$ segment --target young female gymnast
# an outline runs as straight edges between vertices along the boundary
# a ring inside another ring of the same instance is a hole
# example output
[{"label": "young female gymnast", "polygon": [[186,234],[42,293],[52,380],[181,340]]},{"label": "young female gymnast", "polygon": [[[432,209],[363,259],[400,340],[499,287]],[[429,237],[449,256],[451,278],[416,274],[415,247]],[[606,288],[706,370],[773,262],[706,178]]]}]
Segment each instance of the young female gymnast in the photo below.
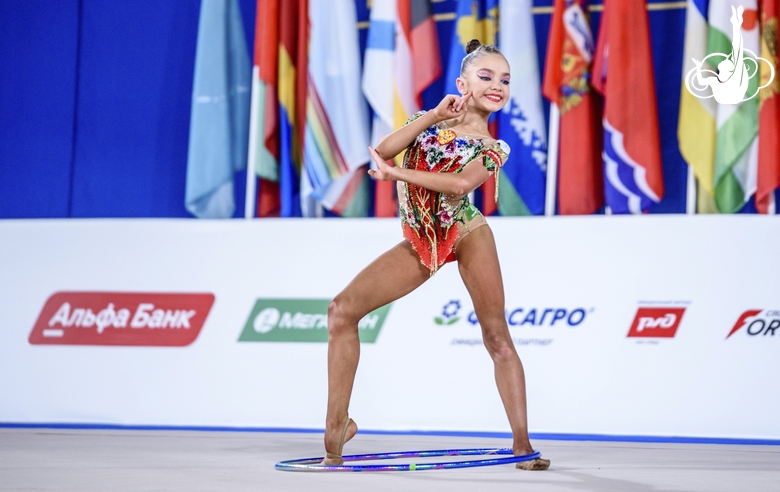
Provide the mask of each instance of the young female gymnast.
[{"label": "young female gymnast", "polygon": [[[513,451],[516,456],[534,452],[528,437],[524,371],[510,336],[505,318],[503,285],[494,237],[483,216],[469,201],[468,194],[495,173],[497,188],[498,174],[508,155],[507,145],[488,136],[488,116],[505,105],[509,97],[509,67],[505,57],[494,47],[471,40],[456,83],[461,96],[447,95],[434,110],[416,113],[406,125],[389,135],[370,151],[378,169],[368,173],[377,180],[398,180],[400,213],[405,240],[383,254],[361,272],[331,303],[328,310],[328,402],[324,442],[327,455],[321,464],[342,465],[342,446],[357,433],[357,425],[347,414],[359,357],[358,321],[368,313],[410,293],[431,277],[443,264],[457,260],[459,271],[471,298],[481,327],[484,343],[494,363],[496,383],[513,432]],[[515,463],[518,469],[543,470],[549,468],[550,460],[540,459]],[[406,149],[402,167],[392,167],[385,163]]]}]

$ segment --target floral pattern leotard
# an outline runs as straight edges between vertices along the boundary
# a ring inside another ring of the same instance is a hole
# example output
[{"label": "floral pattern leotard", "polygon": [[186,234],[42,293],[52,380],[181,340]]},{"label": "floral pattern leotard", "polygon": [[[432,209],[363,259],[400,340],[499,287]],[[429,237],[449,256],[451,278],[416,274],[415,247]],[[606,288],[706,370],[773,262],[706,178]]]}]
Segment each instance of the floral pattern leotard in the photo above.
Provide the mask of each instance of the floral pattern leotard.
[{"label": "floral pattern leotard", "polygon": [[[407,182],[398,182],[400,215],[405,239],[410,242],[420,257],[422,264],[428,268],[432,275],[445,263],[454,259],[454,247],[461,231],[459,224],[468,232],[468,225],[476,219],[484,220],[480,212],[470,202],[468,195],[458,196],[437,192]],[[460,173],[470,161],[481,159],[484,166],[496,178],[496,200],[498,195],[498,177],[500,169],[508,157],[509,149],[504,141],[479,138],[462,138],[441,122],[426,129],[407,148],[403,161],[403,168],[432,172]],[[425,113],[420,111],[412,117],[407,124]]]}]

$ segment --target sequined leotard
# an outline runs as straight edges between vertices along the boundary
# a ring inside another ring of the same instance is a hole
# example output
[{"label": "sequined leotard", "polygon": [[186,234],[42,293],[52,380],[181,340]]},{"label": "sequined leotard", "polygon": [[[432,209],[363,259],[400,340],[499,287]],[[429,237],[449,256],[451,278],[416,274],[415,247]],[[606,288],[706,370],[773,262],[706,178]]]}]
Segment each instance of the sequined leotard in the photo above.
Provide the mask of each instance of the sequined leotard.
[{"label": "sequined leotard", "polygon": [[[444,263],[455,260],[454,249],[459,237],[485,223],[484,217],[470,202],[468,196],[456,196],[434,191],[405,182],[398,182],[400,215],[405,239],[411,243],[424,265],[429,269],[432,276]],[[403,168],[434,172],[460,173],[470,161],[481,159],[484,166],[496,178],[496,199],[498,194],[498,173],[508,156],[509,148],[503,141],[477,138],[461,138],[445,124],[441,123],[425,129],[407,148],[403,161]],[[412,117],[409,123],[425,113],[420,111]]]}]

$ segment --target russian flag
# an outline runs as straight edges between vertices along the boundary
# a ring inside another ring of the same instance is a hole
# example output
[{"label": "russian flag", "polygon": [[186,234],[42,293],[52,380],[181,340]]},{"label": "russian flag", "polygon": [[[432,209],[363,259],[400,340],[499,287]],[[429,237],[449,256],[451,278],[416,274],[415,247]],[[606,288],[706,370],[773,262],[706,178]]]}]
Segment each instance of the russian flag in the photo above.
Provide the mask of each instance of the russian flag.
[{"label": "russian flag", "polygon": [[656,99],[648,19],[645,2],[605,0],[593,69],[593,85],[604,97],[604,114],[603,118],[604,144],[602,155],[604,170],[606,203],[614,213],[639,213],[647,211],[650,206],[660,201],[664,193]]}]

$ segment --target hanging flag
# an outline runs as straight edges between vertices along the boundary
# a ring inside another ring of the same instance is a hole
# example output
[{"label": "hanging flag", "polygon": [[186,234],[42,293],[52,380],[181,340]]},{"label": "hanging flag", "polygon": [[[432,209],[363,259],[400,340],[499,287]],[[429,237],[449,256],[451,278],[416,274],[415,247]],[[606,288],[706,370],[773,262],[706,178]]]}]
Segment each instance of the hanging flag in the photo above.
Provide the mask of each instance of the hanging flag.
[{"label": "hanging flag", "polygon": [[507,142],[512,152],[511,165],[504,167],[499,177],[499,198],[498,207],[500,214],[505,216],[536,215],[544,213],[547,149],[545,122],[542,106],[531,0],[500,0],[499,45],[511,68],[510,89],[510,99],[498,117],[498,137]]},{"label": "hanging flag", "polygon": [[422,107],[422,92],[442,75],[437,31],[430,0],[398,0],[398,17],[400,30],[410,47],[412,63],[412,85],[417,109]]},{"label": "hanging flag", "polygon": [[558,213],[562,215],[579,214],[593,214],[604,204],[603,180],[601,166],[601,133],[596,102],[590,87],[592,61],[594,49],[588,14],[588,0],[555,0],[548,41],[543,86],[543,95],[560,109],[557,195]]},{"label": "hanging flag", "polygon": [[280,1],[279,48],[278,63],[279,145],[279,154],[281,209],[281,217],[298,217],[302,215],[300,189],[305,120],[308,26],[308,6],[307,0]]},{"label": "hanging flag", "polygon": [[[719,211],[723,213],[731,213],[739,211],[756,191],[757,185],[758,153],[758,97],[735,104],[718,104],[716,114],[717,133],[714,172],[715,200]],[[760,52],[757,5],[756,0],[742,0],[741,4],[744,8],[741,25],[738,18],[732,13],[732,0],[711,0],[709,7],[709,28],[708,53],[722,53],[725,57],[733,53],[735,57],[741,54],[733,52],[743,49],[756,53]],[[759,76],[755,74],[748,79],[746,98],[757,93]]]},{"label": "hanging flag", "polygon": [[466,55],[466,45],[473,39],[478,39],[483,44],[496,45],[496,36],[498,28],[498,15],[499,11],[498,0],[458,0],[453,28],[447,67],[445,85],[445,94],[458,94],[456,80],[460,75],[461,62]]},{"label": "hanging flag", "polygon": [[[429,0],[374,0],[371,8],[362,85],[363,91],[375,114],[372,126],[370,143],[374,146],[388,134],[403,125],[410,116],[421,109],[421,93],[441,75],[437,33]],[[380,217],[392,217],[397,215],[398,207],[394,182],[375,181],[375,216]],[[400,163],[403,157],[399,154],[395,162]]]},{"label": "hanging flag", "polygon": [[233,183],[233,174],[246,166],[246,153],[248,137],[251,74],[250,63],[239,8],[237,0],[203,0],[201,4],[193,88],[186,182],[185,207],[198,218],[230,218],[235,210]]},{"label": "hanging flag", "polygon": [[604,97],[604,112],[603,121],[604,139],[603,158],[606,202],[613,212],[618,214],[646,212],[650,206],[660,201],[664,194],[657,110],[648,18],[645,2],[635,1],[605,0],[593,69],[594,75],[593,85]]},{"label": "hanging flag", "polygon": [[278,158],[279,152],[278,131],[278,100],[276,88],[278,73],[278,48],[279,0],[257,0],[255,30],[254,63],[252,81],[252,105],[250,127],[249,161],[254,163],[255,172],[259,179],[259,188],[257,192],[257,201],[256,216],[261,217],[279,216],[281,206],[279,192],[279,171]]},{"label": "hanging flag", "polygon": [[[364,70],[362,80],[362,90],[374,113],[371,135],[371,145],[375,147],[383,138],[395,129],[395,101],[396,97],[395,68],[395,47],[397,24],[397,4],[395,0],[373,0],[370,17],[364,61]],[[395,183],[391,181],[375,181],[375,213],[375,217],[393,217],[397,215],[398,206],[395,194]]]},{"label": "hanging flag", "polygon": [[761,63],[759,86],[769,85],[759,91],[759,133],[758,156],[758,178],[756,198],[756,205],[759,213],[776,213],[775,191],[780,185],[780,56],[778,52],[780,19],[780,0],[761,0],[761,57],[771,62],[774,67],[774,77],[770,84],[771,69],[766,63]]},{"label": "hanging flag", "polygon": [[412,44],[411,24],[409,18],[402,20],[399,16],[409,14],[408,0],[396,0],[396,21],[395,72],[394,127],[399,128],[415,113],[420,110],[417,94],[415,89]]},{"label": "hanging flag", "polygon": [[714,170],[716,131],[715,115],[718,103],[712,98],[697,98],[686,88],[685,77],[695,66],[694,60],[704,60],[707,55],[708,21],[708,1],[688,0],[686,10],[686,19],[680,106],[678,125],[678,138],[680,151],[687,164],[692,167],[697,180],[697,209],[699,213],[711,213],[717,211],[714,204]]},{"label": "hanging flag", "polygon": [[[340,214],[344,214],[367,174],[360,167],[369,162],[368,145],[368,116],[365,101],[360,91],[360,59],[356,12],[354,0],[309,0],[310,38],[304,148],[304,167],[302,191],[307,190],[302,198],[304,215],[311,215],[307,210],[307,200],[316,200],[326,208]],[[363,216],[367,214],[367,197],[360,197],[365,210],[352,212]]]}]

